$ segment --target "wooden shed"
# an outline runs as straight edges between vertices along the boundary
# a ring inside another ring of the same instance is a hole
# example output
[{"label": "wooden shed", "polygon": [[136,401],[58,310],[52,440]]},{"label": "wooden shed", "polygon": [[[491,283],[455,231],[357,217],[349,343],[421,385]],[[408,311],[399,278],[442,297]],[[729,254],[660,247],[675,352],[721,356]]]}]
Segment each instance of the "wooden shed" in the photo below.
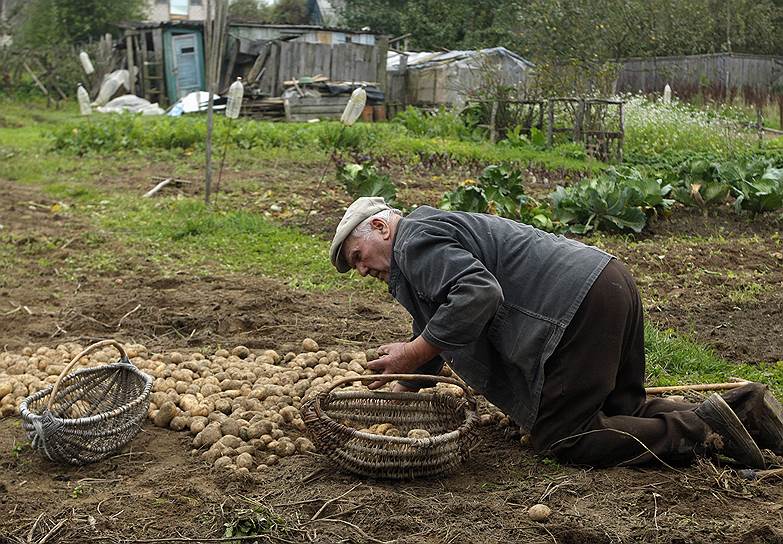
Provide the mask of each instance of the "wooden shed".
[{"label": "wooden shed", "polygon": [[[307,25],[272,25],[231,21],[229,25],[222,81],[218,92],[224,92],[235,77],[252,75],[254,91],[264,96],[280,96],[285,88],[284,82],[302,77],[323,76],[335,81],[368,82],[383,90],[386,86],[386,54],[388,47],[388,38],[379,34]],[[120,26],[124,31],[123,44],[127,51],[128,65],[138,69],[134,93],[151,101],[166,105],[195,90],[205,90],[203,28],[202,21],[131,22]]]}]

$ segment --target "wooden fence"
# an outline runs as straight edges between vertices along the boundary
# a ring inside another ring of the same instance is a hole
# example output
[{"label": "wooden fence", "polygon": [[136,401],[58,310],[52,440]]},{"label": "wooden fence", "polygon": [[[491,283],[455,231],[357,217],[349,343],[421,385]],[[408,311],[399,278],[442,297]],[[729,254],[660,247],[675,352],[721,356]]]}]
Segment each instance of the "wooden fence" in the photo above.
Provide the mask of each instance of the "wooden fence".
[{"label": "wooden fence", "polygon": [[671,86],[676,95],[687,99],[697,95],[719,100],[727,100],[739,97],[749,103],[759,103],[783,95],[783,56],[769,56],[729,53],[699,55],[624,59],[618,76],[617,83],[617,92],[630,92],[661,93],[667,83]]}]

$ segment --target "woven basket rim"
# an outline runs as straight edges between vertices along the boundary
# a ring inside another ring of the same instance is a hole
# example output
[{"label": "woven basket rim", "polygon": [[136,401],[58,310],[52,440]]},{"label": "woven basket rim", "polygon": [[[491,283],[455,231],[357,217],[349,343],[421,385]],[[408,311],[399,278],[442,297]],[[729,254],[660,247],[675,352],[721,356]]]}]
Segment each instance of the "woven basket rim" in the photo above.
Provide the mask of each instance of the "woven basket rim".
[{"label": "woven basket rim", "polygon": [[133,373],[141,378],[145,383],[143,391],[132,400],[113,409],[89,417],[73,418],[63,418],[55,415],[49,411],[48,406],[44,406],[40,413],[34,412],[28,408],[30,403],[40,400],[53,391],[54,384],[24,399],[20,405],[19,409],[21,417],[26,421],[30,423],[45,416],[50,417],[55,421],[67,425],[82,425],[97,422],[109,416],[115,416],[134,408],[140,403],[145,402],[153,383],[152,377],[143,372],[131,363],[122,360],[99,367],[85,368],[78,369],[63,378],[69,379],[82,374],[103,372],[119,368]]},{"label": "woven basket rim", "polygon": [[338,395],[346,391],[337,391],[329,390],[321,393],[312,399],[308,404],[312,404],[317,419],[323,424],[330,424],[337,426],[334,432],[347,433],[356,438],[377,442],[392,444],[403,444],[421,446],[435,445],[459,439],[459,437],[474,428],[479,420],[477,403],[472,397],[459,399],[451,396],[437,393],[401,392],[397,393],[386,391],[360,390],[356,392],[366,393],[366,398],[380,397],[386,400],[414,401],[419,400],[449,399],[448,402],[457,402],[462,404],[465,414],[457,428],[425,438],[400,437],[372,434],[345,425],[331,417],[321,403],[333,395]]}]

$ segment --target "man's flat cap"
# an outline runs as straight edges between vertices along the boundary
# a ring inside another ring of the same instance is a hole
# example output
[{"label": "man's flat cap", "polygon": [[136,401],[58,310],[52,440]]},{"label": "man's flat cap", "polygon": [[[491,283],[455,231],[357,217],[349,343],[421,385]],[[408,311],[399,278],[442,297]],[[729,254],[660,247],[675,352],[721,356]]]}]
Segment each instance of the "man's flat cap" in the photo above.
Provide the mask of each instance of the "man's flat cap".
[{"label": "man's flat cap", "polygon": [[368,218],[379,212],[391,209],[382,197],[361,197],[351,204],[344,215],[336,229],[335,235],[332,241],[330,249],[330,258],[332,263],[340,273],[348,272],[351,268],[342,254],[342,246],[345,240],[358,225]]}]

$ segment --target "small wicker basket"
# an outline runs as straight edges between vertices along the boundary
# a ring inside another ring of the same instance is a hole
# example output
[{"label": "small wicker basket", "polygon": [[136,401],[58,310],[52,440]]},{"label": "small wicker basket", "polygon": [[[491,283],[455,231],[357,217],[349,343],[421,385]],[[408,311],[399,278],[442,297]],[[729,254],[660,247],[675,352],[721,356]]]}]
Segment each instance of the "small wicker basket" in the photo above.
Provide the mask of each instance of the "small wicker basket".
[{"label": "small wicker basket", "polygon": [[[136,435],[147,416],[153,379],[131,364],[122,346],[114,340],[105,340],[89,346],[74,358],[63,370],[55,384],[25,399],[20,406],[24,429],[28,431],[34,449],[40,449],[51,461],[82,465],[100,460],[119,450]],[[84,368],[65,376],[84,355],[111,344],[119,350],[121,357],[118,362],[95,368]]]},{"label": "small wicker basket", "polygon": [[[346,378],[336,381],[331,387],[303,405],[302,416],[308,431],[320,451],[345,470],[364,477],[394,479],[407,479],[440,475],[457,467],[466,459],[478,441],[477,430],[479,420],[476,401],[464,384],[452,378],[438,376],[401,374],[388,374],[382,378],[442,382],[460,386],[464,391],[464,399],[440,394],[360,390],[344,391],[332,391],[339,386],[358,381],[376,381],[380,376],[372,375]],[[410,438],[406,436],[384,436],[361,431],[341,423],[347,419],[366,427],[380,423],[390,423],[406,435],[411,429],[422,429],[429,432],[429,438]]]}]

